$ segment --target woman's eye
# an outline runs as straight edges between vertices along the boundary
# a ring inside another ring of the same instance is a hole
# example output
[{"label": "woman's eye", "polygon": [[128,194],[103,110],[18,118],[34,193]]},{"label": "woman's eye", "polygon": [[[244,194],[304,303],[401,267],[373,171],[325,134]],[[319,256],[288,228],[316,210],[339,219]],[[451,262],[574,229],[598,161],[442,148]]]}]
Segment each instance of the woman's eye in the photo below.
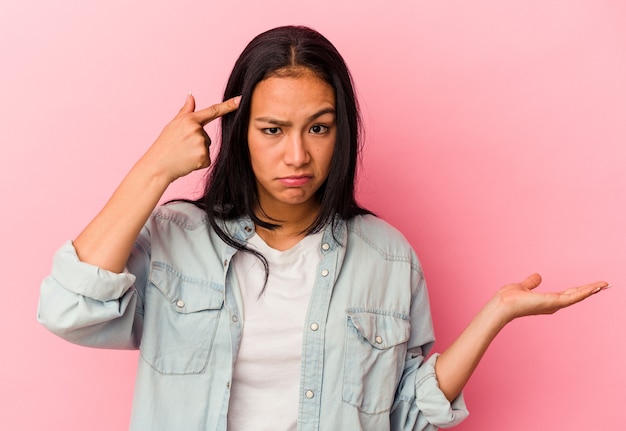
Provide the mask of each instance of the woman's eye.
[{"label": "woman's eye", "polygon": [[266,134],[271,135],[275,135],[281,132],[280,128],[276,127],[270,127],[272,128],[267,128],[263,129],[263,132]]},{"label": "woman's eye", "polygon": [[318,134],[322,134],[327,132],[328,131],[328,127],[327,126],[319,125],[315,125],[310,129],[311,133]]}]

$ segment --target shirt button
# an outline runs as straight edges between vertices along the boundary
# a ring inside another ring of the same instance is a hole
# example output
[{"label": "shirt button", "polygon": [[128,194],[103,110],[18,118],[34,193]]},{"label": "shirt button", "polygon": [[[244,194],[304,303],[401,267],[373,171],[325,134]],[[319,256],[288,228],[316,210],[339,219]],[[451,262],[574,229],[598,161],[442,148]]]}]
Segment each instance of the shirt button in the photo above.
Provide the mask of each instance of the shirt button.
[{"label": "shirt button", "polygon": [[183,308],[185,306],[185,302],[183,300],[179,300],[176,302],[176,306],[179,308]]},{"label": "shirt button", "polygon": [[377,336],[376,335],[375,340],[377,344],[382,344],[383,340],[381,336]]},{"label": "shirt button", "polygon": [[230,389],[231,385],[230,380],[226,385],[227,389]]},{"label": "shirt button", "polygon": [[312,331],[316,331],[320,328],[319,327],[318,323],[311,323],[310,328]]},{"label": "shirt button", "polygon": [[314,392],[310,390],[307,390],[305,394],[306,398],[311,399],[314,397]]},{"label": "shirt button", "polygon": [[225,267],[226,266],[228,265],[228,261],[226,258],[223,263]]},{"label": "shirt button", "polygon": [[245,226],[244,229],[247,233],[248,231],[248,233],[252,231],[252,228],[248,226]]},{"label": "shirt button", "polygon": [[330,246],[328,243],[323,243],[322,246],[321,246],[324,251],[325,251],[329,250]]},{"label": "shirt button", "polygon": [[326,269],[325,269],[321,271],[321,275],[324,277],[328,276],[329,275],[329,271]]},{"label": "shirt button", "polygon": [[233,322],[238,322],[238,317],[237,315],[233,315],[231,319],[232,319]]}]

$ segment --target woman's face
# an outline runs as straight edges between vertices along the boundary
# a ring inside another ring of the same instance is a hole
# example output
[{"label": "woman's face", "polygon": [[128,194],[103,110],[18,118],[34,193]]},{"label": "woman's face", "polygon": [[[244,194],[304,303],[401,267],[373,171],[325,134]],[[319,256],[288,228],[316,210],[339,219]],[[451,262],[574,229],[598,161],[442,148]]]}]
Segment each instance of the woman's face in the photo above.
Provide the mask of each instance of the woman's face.
[{"label": "woman's face", "polygon": [[317,211],[319,205],[314,196],[316,192],[326,179],[328,175],[336,138],[335,98],[333,88],[308,70],[304,69],[297,74],[286,76],[272,76],[258,83],[252,94],[249,126],[248,131],[248,142],[252,167],[256,180],[260,205],[265,213],[279,219],[284,212],[298,207]]}]

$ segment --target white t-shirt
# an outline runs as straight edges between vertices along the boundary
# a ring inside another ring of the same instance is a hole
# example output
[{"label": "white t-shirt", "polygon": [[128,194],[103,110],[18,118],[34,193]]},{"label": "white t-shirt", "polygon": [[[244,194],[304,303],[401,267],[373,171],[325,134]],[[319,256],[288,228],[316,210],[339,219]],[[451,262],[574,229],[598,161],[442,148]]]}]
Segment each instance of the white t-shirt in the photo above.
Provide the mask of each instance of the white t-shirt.
[{"label": "white t-shirt", "polygon": [[269,262],[269,277],[265,290],[261,293],[265,277],[264,269],[260,260],[250,253],[237,253],[232,261],[240,289],[244,320],[242,337],[231,385],[231,395],[228,414],[228,431],[295,431],[297,423],[303,329],[309,302],[315,279],[316,269],[322,258],[320,248],[322,232],[307,236],[289,250],[279,251],[271,248],[256,234],[248,240],[248,247],[259,251]]}]

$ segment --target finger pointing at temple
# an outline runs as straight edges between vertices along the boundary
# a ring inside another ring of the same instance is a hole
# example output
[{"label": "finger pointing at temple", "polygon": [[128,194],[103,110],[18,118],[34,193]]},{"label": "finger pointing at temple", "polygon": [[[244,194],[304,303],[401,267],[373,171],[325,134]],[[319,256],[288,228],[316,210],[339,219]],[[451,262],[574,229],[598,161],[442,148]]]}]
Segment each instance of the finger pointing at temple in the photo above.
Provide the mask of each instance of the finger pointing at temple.
[{"label": "finger pointing at temple", "polygon": [[203,126],[216,119],[228,113],[236,110],[239,106],[241,96],[237,96],[220,103],[213,105],[195,112],[194,115],[197,121]]}]

